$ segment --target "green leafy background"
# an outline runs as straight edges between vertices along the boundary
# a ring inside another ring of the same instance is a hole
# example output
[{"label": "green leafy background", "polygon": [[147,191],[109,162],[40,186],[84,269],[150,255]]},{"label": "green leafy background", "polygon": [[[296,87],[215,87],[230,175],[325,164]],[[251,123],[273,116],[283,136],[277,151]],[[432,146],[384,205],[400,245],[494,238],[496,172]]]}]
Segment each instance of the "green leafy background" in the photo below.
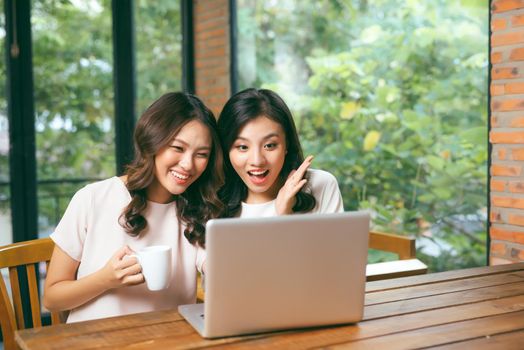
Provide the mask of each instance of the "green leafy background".
[{"label": "green leafy background", "polygon": [[[290,0],[276,2],[239,0],[239,45],[240,87],[262,87],[274,89],[283,96],[294,113],[305,152],[315,155],[314,166],[331,172],[338,178],[347,210],[370,209],[374,228],[417,237],[418,257],[428,264],[432,272],[486,264],[487,141],[488,1],[340,0],[303,2]],[[371,262],[392,258],[377,252],[369,252]]]}]

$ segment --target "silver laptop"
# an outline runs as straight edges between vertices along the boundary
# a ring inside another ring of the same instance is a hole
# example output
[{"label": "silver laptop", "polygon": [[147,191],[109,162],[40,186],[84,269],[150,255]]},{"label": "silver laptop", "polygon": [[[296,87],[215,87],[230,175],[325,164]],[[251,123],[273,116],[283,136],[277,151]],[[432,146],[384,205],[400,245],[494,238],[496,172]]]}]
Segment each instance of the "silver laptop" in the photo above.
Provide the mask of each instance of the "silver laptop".
[{"label": "silver laptop", "polygon": [[369,228],[369,214],[365,212],[348,212],[336,214],[316,214],[292,215],[268,218],[210,220],[206,227],[207,269],[205,279],[205,304],[180,305],[177,310],[204,338],[212,338],[287,329],[357,322],[362,319],[365,287]]}]

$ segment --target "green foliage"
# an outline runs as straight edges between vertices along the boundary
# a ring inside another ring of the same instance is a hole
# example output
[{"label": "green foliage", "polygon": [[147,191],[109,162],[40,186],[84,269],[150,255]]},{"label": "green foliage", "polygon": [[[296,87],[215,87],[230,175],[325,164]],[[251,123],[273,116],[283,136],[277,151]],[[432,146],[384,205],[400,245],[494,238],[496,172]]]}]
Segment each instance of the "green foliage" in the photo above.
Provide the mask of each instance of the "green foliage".
[{"label": "green foliage", "polygon": [[155,100],[161,95],[170,91],[180,91],[182,87],[182,36],[180,6],[180,1],[165,0],[152,2],[144,0],[135,0],[135,18],[137,89],[137,117]]},{"label": "green foliage", "polygon": [[[386,231],[415,235],[420,238],[418,245],[431,242],[441,250],[437,257],[429,250],[420,253],[432,271],[485,264],[487,157],[487,33],[488,5],[486,1],[469,1],[451,5],[445,1],[368,0],[356,1],[333,0],[322,2],[287,1],[278,3],[256,2],[256,12],[240,7],[239,12],[241,31],[255,32],[257,76],[253,79],[240,81],[241,87],[262,86],[280,91],[293,110],[306,154],[316,154],[314,166],[333,172],[339,181],[346,209],[371,209],[373,217],[373,225]],[[253,59],[240,48],[240,61]]]},{"label": "green foliage", "polygon": [[[31,16],[33,51],[33,66],[36,127],[37,177],[39,181],[81,178],[105,178],[115,174],[114,117],[112,17],[110,0],[80,1],[58,0],[32,1]],[[180,2],[171,0],[155,1],[135,0],[135,23],[137,87],[137,99],[136,108],[138,116],[152,102],[163,93],[181,89],[181,45]],[[39,213],[39,225],[42,232],[55,226],[73,193],[86,182],[74,183],[44,184],[40,183],[38,187]],[[8,154],[0,154],[0,181],[8,181]],[[9,186],[0,186],[0,203],[5,210],[9,205]],[[5,99],[0,99],[0,111],[6,113]],[[0,72],[5,78],[5,62],[0,60]],[[5,93],[5,84],[0,84],[1,91]]]},{"label": "green foliage", "polygon": [[38,180],[81,177],[104,177],[114,173],[113,108],[113,81],[110,1],[102,1],[101,7],[97,9],[90,8],[82,9],[76,7],[68,1],[35,2],[32,11],[33,59],[36,123],[37,174]]}]

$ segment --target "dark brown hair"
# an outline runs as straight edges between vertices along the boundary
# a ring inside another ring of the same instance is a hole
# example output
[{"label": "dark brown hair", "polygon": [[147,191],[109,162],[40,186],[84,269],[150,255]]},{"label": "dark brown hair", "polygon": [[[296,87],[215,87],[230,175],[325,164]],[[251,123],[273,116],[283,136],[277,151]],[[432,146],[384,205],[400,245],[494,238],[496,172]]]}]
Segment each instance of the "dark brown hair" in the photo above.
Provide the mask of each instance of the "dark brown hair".
[{"label": "dark brown hair", "polygon": [[[282,169],[279,175],[279,180],[283,184],[292,170],[298,168],[304,160],[303,153],[291,112],[280,96],[271,90],[250,88],[239,92],[231,97],[225,105],[218,120],[218,128],[224,156],[225,184],[220,192],[221,199],[226,205],[225,217],[237,216],[241,207],[241,202],[247,197],[247,187],[231,164],[229,157],[229,151],[237,138],[240,131],[247,123],[259,117],[264,116],[281,125],[285,134],[287,151]],[[316,200],[307,185],[296,194],[296,202],[293,208],[293,212],[309,212],[316,206]]]},{"label": "dark brown hair", "polygon": [[224,208],[217,194],[217,190],[223,184],[222,153],[216,129],[216,121],[213,114],[196,96],[179,92],[172,92],[162,96],[147,108],[138,121],[134,133],[135,156],[133,161],[126,169],[127,181],[126,185],[132,198],[130,203],[124,210],[120,217],[119,222],[129,235],[138,236],[147,226],[147,221],[143,215],[147,205],[146,191],[155,178],[155,156],[161,149],[169,144],[184,125],[194,120],[198,121],[208,128],[212,139],[212,148],[207,166],[202,175],[181,194],[172,196],[176,203],[177,219],[186,226],[183,234],[192,244],[196,243],[203,247],[205,246],[205,223],[210,219],[218,217]]}]

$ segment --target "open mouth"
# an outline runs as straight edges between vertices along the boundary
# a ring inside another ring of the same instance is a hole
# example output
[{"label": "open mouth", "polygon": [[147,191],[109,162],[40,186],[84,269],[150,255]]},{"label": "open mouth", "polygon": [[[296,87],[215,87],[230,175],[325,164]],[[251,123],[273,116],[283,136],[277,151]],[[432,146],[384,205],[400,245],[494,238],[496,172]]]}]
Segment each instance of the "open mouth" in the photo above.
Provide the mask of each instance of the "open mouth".
[{"label": "open mouth", "polygon": [[266,178],[269,173],[269,170],[263,170],[257,171],[259,170],[255,171],[249,171],[247,172],[252,181],[257,184],[264,182]]},{"label": "open mouth", "polygon": [[266,171],[248,171],[249,176],[257,177],[258,178],[262,178],[266,177],[269,172],[269,170],[264,170]]}]

